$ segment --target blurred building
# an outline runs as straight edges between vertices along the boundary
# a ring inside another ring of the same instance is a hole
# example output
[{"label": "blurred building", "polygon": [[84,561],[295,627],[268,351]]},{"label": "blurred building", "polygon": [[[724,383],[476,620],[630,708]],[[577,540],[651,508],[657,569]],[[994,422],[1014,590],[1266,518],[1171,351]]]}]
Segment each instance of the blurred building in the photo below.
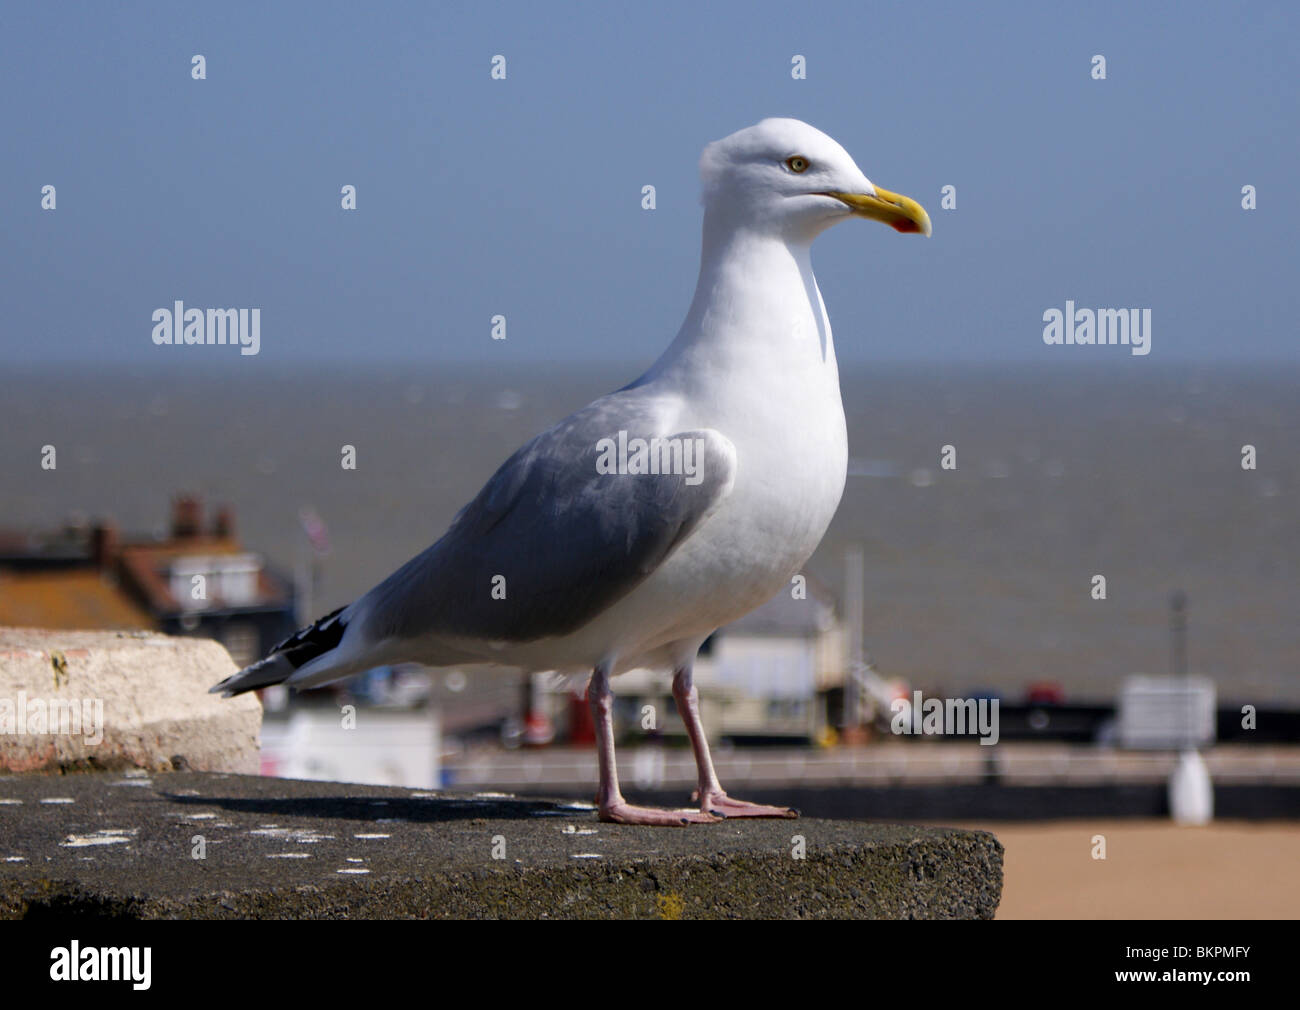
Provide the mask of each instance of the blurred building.
[{"label": "blurred building", "polygon": [[176,635],[197,635],[221,641],[238,665],[253,662],[295,629],[293,583],[265,565],[261,557],[243,547],[235,532],[233,511],[224,507],[206,525],[201,500],[183,495],[173,501],[169,533],[159,537],[123,537],[114,522],[70,523],[49,532],[0,532],[0,625],[69,629],[149,629]]}]

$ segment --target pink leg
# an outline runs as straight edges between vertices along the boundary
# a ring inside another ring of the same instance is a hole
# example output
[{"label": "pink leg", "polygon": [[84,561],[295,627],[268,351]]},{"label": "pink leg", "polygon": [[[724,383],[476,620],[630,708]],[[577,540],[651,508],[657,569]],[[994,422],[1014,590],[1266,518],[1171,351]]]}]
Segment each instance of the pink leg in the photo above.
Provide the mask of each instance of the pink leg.
[{"label": "pink leg", "polygon": [[598,817],[603,821],[623,824],[669,826],[681,826],[691,823],[712,823],[720,819],[708,813],[691,809],[673,810],[633,806],[625,801],[620,792],[615,759],[612,717],[613,695],[609,683],[608,668],[602,665],[594,671],[588,690],[589,701],[595,726],[599,766]]},{"label": "pink leg", "polygon": [[692,799],[699,798],[701,811],[729,818],[739,817],[798,818],[798,812],[790,808],[765,805],[730,799],[722,788],[715,773],[703,725],[699,715],[698,692],[693,683],[692,665],[688,664],[676,670],[673,682],[673,693],[680,714],[685,724],[693,749],[699,776],[699,789]]}]

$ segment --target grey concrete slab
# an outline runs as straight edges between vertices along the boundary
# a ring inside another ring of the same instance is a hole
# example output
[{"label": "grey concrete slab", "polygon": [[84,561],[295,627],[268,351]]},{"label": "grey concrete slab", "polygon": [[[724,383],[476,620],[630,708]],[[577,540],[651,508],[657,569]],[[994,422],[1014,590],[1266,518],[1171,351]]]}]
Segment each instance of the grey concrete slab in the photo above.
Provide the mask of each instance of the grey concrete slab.
[{"label": "grey concrete slab", "polygon": [[0,776],[0,917],[95,916],[142,918],[830,918],[992,918],[1002,890],[1002,846],[987,832],[824,820],[740,821],[666,829],[601,824],[588,804],[487,794],[455,794],[222,774],[178,772]]}]

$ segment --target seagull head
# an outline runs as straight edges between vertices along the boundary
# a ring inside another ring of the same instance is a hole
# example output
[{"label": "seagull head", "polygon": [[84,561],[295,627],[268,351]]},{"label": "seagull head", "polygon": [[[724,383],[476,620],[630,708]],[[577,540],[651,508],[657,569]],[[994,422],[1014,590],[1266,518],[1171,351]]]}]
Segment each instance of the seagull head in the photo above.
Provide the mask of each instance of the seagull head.
[{"label": "seagull head", "polygon": [[862,217],[884,222],[900,232],[931,235],[931,222],[925,210],[913,200],[875,186],[836,140],[800,120],[772,117],[708,145],[703,152],[700,165],[706,216],[725,226],[773,233],[787,240],[809,241],[830,225],[849,217]]}]

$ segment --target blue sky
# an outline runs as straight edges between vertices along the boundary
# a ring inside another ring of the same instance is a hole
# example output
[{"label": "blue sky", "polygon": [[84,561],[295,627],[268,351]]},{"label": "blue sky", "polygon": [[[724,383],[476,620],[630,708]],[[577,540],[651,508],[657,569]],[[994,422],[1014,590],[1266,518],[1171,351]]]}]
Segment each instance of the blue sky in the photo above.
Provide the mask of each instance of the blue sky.
[{"label": "blue sky", "polygon": [[[1297,360],[1296,166],[1300,161],[1296,78],[1300,20],[1295,4],[654,4],[7,3],[2,10],[0,220],[5,359],[14,364],[155,365],[171,354],[191,368],[232,354],[227,348],[155,348],[150,313],[180,298],[192,307],[260,307],[262,353],[230,367],[415,363],[652,360],[674,335],[693,292],[699,244],[698,154],[705,143],[772,114],[803,118],[841,141],[873,181],[922,201],[935,221],[931,241],[853,220],[820,238],[814,258],[842,360],[1079,362],[1104,357],[1114,368],[1147,369],[1162,363]],[[1153,352],[1043,346],[1042,313],[1069,298],[1081,306],[1152,308]],[[489,319],[507,316],[508,341],[491,341]],[[1241,210],[1241,186],[1257,186],[1259,210]],[[57,211],[40,209],[41,186],[57,186]],[[340,209],[342,185],[357,186],[358,210]],[[657,186],[657,210],[640,209],[644,184]],[[207,80],[190,79],[193,54],[206,56]],[[1093,54],[1107,57],[1107,80],[1090,78]],[[507,57],[507,80],[490,79],[493,55]],[[807,57],[807,80],[791,79],[792,55]],[[940,209],[942,186],[956,186],[957,209]]]}]

